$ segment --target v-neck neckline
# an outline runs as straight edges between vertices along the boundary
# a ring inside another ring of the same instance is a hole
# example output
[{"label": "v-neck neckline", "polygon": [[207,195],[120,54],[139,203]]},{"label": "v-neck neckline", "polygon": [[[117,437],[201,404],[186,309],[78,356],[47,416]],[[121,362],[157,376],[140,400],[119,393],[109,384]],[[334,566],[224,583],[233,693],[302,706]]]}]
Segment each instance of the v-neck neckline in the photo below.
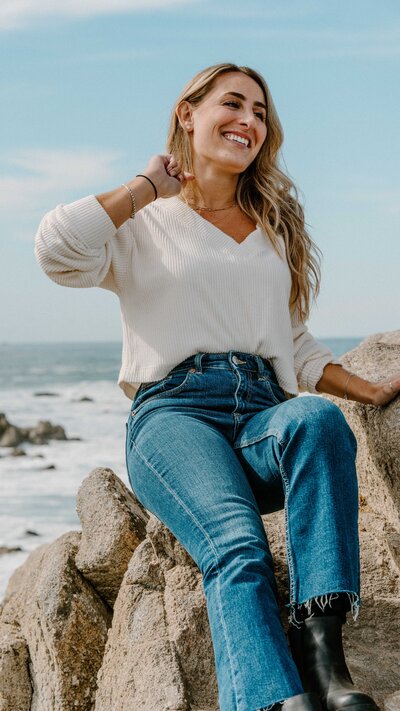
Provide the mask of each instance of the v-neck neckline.
[{"label": "v-neck neckline", "polygon": [[167,199],[169,205],[174,200],[179,212],[182,216],[191,215],[193,220],[197,223],[204,234],[209,237],[209,230],[214,230],[221,243],[223,242],[230,251],[245,251],[250,245],[257,244],[259,240],[255,238],[260,236],[265,244],[265,236],[259,224],[239,243],[235,239],[200,215],[177,195]]}]

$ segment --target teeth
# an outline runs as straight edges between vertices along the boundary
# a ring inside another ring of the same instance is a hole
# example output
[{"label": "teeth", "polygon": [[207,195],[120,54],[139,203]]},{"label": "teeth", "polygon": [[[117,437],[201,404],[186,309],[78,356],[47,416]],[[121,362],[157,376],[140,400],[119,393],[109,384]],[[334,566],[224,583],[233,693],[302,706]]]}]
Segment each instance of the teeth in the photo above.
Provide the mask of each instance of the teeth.
[{"label": "teeth", "polygon": [[229,140],[235,141],[241,143],[247,147],[249,144],[249,140],[235,134],[231,134],[227,133],[229,134],[224,134],[225,138],[227,138]]}]

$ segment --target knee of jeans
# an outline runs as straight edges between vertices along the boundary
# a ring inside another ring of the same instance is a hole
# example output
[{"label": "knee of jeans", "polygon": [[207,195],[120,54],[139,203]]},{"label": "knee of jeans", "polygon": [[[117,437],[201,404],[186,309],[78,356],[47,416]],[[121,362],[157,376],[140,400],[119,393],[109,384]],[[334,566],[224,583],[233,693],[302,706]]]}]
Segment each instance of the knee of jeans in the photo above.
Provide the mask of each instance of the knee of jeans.
[{"label": "knee of jeans", "polygon": [[328,435],[337,442],[341,437],[348,440],[353,448],[357,450],[357,441],[355,436],[342,411],[336,404],[329,400],[321,397],[317,398],[312,397],[313,402],[308,404],[307,411],[303,421],[304,426],[310,429],[314,437],[319,435],[325,439]]},{"label": "knee of jeans", "polygon": [[242,537],[239,539],[218,549],[213,557],[207,556],[201,561],[200,569],[204,578],[220,574],[228,576],[231,581],[244,576],[258,574],[264,574],[272,568],[272,560],[268,545],[263,541],[251,538],[247,539]]}]

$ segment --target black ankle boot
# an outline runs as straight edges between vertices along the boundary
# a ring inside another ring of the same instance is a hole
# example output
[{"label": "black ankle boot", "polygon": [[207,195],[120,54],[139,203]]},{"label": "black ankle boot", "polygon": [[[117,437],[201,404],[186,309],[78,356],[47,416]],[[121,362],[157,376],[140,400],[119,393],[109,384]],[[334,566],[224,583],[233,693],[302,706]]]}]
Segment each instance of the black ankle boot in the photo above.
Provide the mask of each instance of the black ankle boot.
[{"label": "black ankle boot", "polygon": [[284,711],[321,711],[321,707],[318,695],[313,693],[304,693],[289,698],[285,700],[283,704],[278,707]]},{"label": "black ankle boot", "polygon": [[305,690],[317,693],[321,700],[323,711],[380,711],[371,697],[355,688],[346,663],[342,643],[342,620],[333,614],[324,616],[312,617],[305,620],[298,629],[291,625],[288,634],[292,655],[297,667]]},{"label": "black ankle boot", "polygon": [[321,711],[321,707],[318,695],[313,693],[304,693],[286,699],[283,704],[279,703],[275,704],[270,711]]}]

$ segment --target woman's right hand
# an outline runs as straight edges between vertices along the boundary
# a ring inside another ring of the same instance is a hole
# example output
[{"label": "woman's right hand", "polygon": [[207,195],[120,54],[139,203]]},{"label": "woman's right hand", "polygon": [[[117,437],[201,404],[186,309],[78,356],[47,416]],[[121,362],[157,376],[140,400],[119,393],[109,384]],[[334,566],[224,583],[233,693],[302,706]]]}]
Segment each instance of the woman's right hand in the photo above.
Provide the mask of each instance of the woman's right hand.
[{"label": "woman's right hand", "polygon": [[162,197],[166,198],[178,195],[187,182],[196,178],[193,174],[183,171],[181,166],[172,154],[160,155],[162,154],[151,157],[143,173],[149,177],[154,183],[157,189],[158,197]]}]

